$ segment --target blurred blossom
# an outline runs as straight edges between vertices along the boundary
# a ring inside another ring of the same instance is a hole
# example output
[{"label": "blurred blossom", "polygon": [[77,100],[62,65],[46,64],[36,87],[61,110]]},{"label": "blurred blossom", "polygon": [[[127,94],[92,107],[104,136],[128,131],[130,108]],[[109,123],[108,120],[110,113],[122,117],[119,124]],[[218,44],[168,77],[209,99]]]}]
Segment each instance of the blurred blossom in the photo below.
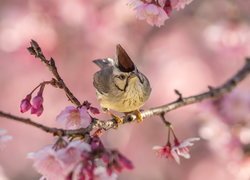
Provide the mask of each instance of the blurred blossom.
[{"label": "blurred blossom", "polygon": [[0,167],[0,179],[3,180],[9,180],[9,178],[7,178],[1,166]]},{"label": "blurred blossom", "polygon": [[[59,7],[59,14],[64,21],[69,25],[76,26],[83,25],[85,20],[86,20],[87,15],[86,11],[87,11],[86,6],[88,6],[87,8],[91,8],[87,5],[87,3],[79,0],[73,0],[69,1],[65,1],[64,3],[58,3]],[[73,13],[72,11],[73,9]]]},{"label": "blurred blossom", "polygon": [[70,142],[68,146],[64,148],[58,150],[54,150],[52,145],[47,146],[36,152],[30,153],[28,154],[28,158],[30,158],[34,160],[34,166],[38,172],[42,174],[45,178],[53,180],[53,179],[64,180],[65,180],[68,175],[84,157],[83,158],[82,153],[87,152],[91,150],[89,145],[84,142],[80,141],[72,141],[74,142]]},{"label": "blurred blossom", "polygon": [[245,158],[242,162],[241,161],[238,168],[238,172],[236,172],[236,176],[238,179],[236,180],[249,180],[250,178],[250,157]]},{"label": "blurred blossom", "polygon": [[[230,147],[230,144],[232,137],[230,130],[224,123],[220,122],[220,120],[217,121],[216,119],[208,119],[212,116],[206,116],[206,112],[204,115],[203,113],[203,118],[205,118],[207,119],[206,123],[205,121],[199,131],[200,136],[206,140],[208,140],[209,145],[210,149],[214,151],[220,158],[227,158],[228,156],[228,152],[232,150],[228,147]],[[233,154],[231,156],[232,160],[234,157],[232,156]],[[217,150],[220,149],[220,151]]]},{"label": "blurred blossom", "polygon": [[72,106],[68,106],[56,117],[57,121],[63,125],[66,129],[71,129],[86,128],[90,123],[91,122],[91,118],[86,107],[85,106],[78,108]]},{"label": "blurred blossom", "polygon": [[[226,167],[229,172],[233,173],[236,179],[242,180],[245,179],[250,178],[249,173],[245,173],[248,171],[243,170],[245,165],[247,170],[248,165],[244,163],[246,159],[249,159],[250,132],[249,123],[250,115],[250,99],[249,94],[238,90],[226,95],[215,101],[210,101],[209,105],[203,106],[203,110],[202,117],[205,121],[203,125],[200,129],[200,133],[201,137],[207,139],[209,144],[211,148],[218,157],[222,160],[227,162],[228,166]],[[244,174],[244,178],[243,178],[242,174]]]},{"label": "blurred blossom", "polygon": [[142,4],[134,8],[135,9],[137,18],[141,20],[145,20],[151,25],[155,25],[159,27],[163,25],[166,19],[168,19],[168,16],[164,10],[160,7],[154,4],[148,4],[144,3],[146,4]]},{"label": "blurred blossom", "polygon": [[216,51],[220,51],[222,53],[230,53],[237,54],[245,56],[250,54],[250,27],[246,24],[242,23],[226,22],[218,22],[207,27],[204,32],[204,37],[207,43],[210,48]]},{"label": "blurred blossom", "polygon": [[38,14],[32,13],[22,14],[20,12],[14,13],[7,15],[6,14],[5,18],[0,20],[0,49],[3,51],[8,52],[12,52],[18,50],[22,45],[27,44],[27,42],[31,39],[36,39],[41,45],[45,46],[47,50],[53,49],[55,45],[56,41],[56,34],[54,29],[52,25],[49,21],[42,21],[41,16],[40,18]]},{"label": "blurred blossom", "polygon": [[171,5],[173,9],[179,10],[184,8],[184,7],[189,4],[194,0],[169,0],[171,1]]},{"label": "blurred blossom", "polygon": [[11,140],[12,140],[12,136],[8,135],[7,136],[7,131],[4,129],[0,129],[0,148],[2,148],[5,144],[7,142]]},{"label": "blurred blossom", "polygon": [[163,25],[166,19],[167,20],[168,19],[170,14],[171,14],[172,10],[178,10],[182,9],[192,1],[193,0],[156,0],[158,1],[152,0],[129,0],[128,4],[132,9],[136,11],[136,17],[141,20],[146,20],[148,24],[153,25],[151,26],[155,25],[159,27]]},{"label": "blurred blossom", "polygon": [[107,151],[103,153],[102,158],[103,161],[106,165],[107,163],[107,172],[110,176],[114,173],[119,173],[126,169],[132,170],[134,167],[131,161],[124,156],[119,152],[117,150],[113,150],[111,151]]},{"label": "blurred blossom", "polygon": [[219,109],[218,110],[220,115],[224,118],[227,123],[247,122],[250,120],[250,94],[247,92],[241,92],[237,90],[236,90],[231,93],[223,97],[221,101],[218,102]]},{"label": "blurred blossom", "polygon": [[239,135],[240,141],[244,144],[250,144],[250,128],[248,127],[249,128],[245,127],[244,127],[240,130]]},{"label": "blurred blossom", "polygon": [[118,174],[113,173],[110,175],[108,175],[106,168],[105,168],[101,166],[97,167],[94,171],[95,176],[95,180],[116,180],[118,176],[116,175]]}]

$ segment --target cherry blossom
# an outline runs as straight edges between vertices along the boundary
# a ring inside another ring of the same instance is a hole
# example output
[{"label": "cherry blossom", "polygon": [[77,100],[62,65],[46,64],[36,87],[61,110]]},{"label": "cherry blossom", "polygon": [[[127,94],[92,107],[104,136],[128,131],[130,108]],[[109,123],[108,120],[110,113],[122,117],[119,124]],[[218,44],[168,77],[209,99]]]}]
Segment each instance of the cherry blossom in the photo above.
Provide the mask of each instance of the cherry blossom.
[{"label": "cherry blossom", "polygon": [[200,140],[200,138],[194,137],[195,138],[190,138],[183,140],[185,141],[179,142],[176,138],[175,140],[175,144],[172,148],[171,150],[171,154],[172,154],[175,160],[179,165],[180,163],[179,155],[180,156],[181,156],[187,159],[189,159],[190,158],[189,149],[188,147],[193,146],[193,142],[196,141]]},{"label": "cherry blossom", "polygon": [[113,151],[107,151],[103,154],[102,158],[103,162],[107,164],[107,171],[109,175],[110,175],[115,172],[117,172],[119,173],[125,168],[130,170],[134,168],[132,162],[124,156],[119,152],[115,150],[111,150]]},{"label": "cherry blossom", "polygon": [[193,146],[193,141],[197,141],[201,139],[196,137],[194,138],[189,138],[181,142],[179,142],[176,138],[175,141],[174,146],[171,146],[170,142],[168,143],[164,146],[155,146],[154,145],[153,150],[157,151],[157,152],[160,156],[164,156],[166,158],[172,158],[179,164],[180,164],[180,160],[179,156],[181,156],[187,159],[191,158],[190,157],[189,150],[188,146]]},{"label": "cherry blossom", "polygon": [[184,7],[189,4],[194,0],[171,0],[171,4],[172,8],[177,10],[177,11],[184,8]]},{"label": "cherry blossom", "polygon": [[109,175],[107,172],[106,168],[101,166],[100,166],[98,167],[94,170],[94,172],[95,180],[116,180],[118,176],[116,175],[118,174],[113,173]]},{"label": "cherry blossom", "polygon": [[[190,158],[189,149],[190,146],[193,146],[193,142],[196,141],[200,140],[201,139],[197,137],[185,139],[181,143],[176,136],[172,126],[170,122],[166,121],[164,117],[163,116],[164,123],[167,125],[168,129],[168,137],[167,135],[168,140],[165,146],[154,146],[152,149],[156,151],[159,156],[167,158],[171,158],[175,160],[179,165],[180,163],[180,157],[178,156],[181,156],[187,159],[189,159]],[[173,137],[173,142],[169,141],[171,140],[171,134]]]},{"label": "cherry blossom", "polygon": [[164,156],[166,158],[173,158],[173,155],[171,153],[171,145],[169,142],[167,145],[163,146],[153,146],[155,147],[151,148],[157,152],[159,156]]},{"label": "cherry blossom", "polygon": [[187,5],[193,1],[191,0],[159,0],[155,1],[149,0],[131,0],[127,3],[132,9],[136,11],[136,17],[141,20],[145,20],[151,25],[155,25],[159,27],[163,25],[165,21],[169,18],[169,16],[173,10],[178,10],[182,9]]},{"label": "cherry blossom", "polygon": [[56,118],[59,123],[63,124],[66,129],[70,129],[85,128],[90,124],[91,120],[91,118],[88,112],[86,107],[84,106],[80,107],[82,108],[77,108],[72,106],[68,106],[56,117],[58,118]]},{"label": "cherry blossom", "polygon": [[87,143],[80,141],[74,141],[70,143],[64,148],[60,149],[56,151],[53,147],[52,145],[47,146],[36,152],[30,153],[28,154],[28,158],[30,158],[34,160],[34,166],[38,172],[42,174],[44,178],[48,179],[52,179],[65,180],[69,173],[75,168],[78,163],[82,161],[85,157],[83,154],[84,152],[88,153],[91,150],[89,145]]},{"label": "cherry blossom", "polygon": [[145,20],[151,25],[155,25],[159,27],[163,25],[165,20],[169,18],[165,11],[164,12],[163,8],[154,4],[145,4],[147,3],[139,5],[135,8],[136,12],[136,14],[137,18],[141,20]]},{"label": "cherry blossom", "polygon": [[169,18],[168,16],[162,8],[153,4],[146,4],[148,5],[144,5],[137,8],[137,15],[138,19],[146,19],[147,22],[151,25],[155,25],[159,27],[163,25],[165,21],[165,20]]}]

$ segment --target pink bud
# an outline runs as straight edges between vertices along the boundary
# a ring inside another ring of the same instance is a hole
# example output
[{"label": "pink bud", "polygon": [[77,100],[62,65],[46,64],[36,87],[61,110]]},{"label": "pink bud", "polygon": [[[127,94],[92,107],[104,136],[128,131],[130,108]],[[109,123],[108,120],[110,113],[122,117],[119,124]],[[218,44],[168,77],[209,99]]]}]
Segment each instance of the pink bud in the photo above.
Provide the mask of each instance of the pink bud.
[{"label": "pink bud", "polygon": [[90,112],[93,114],[100,114],[100,113],[99,109],[96,108],[91,106],[90,108]]},{"label": "pink bud", "polygon": [[25,99],[22,100],[20,106],[20,111],[23,113],[27,111],[31,108],[31,103],[30,102],[31,98],[31,94],[30,94],[26,96]]},{"label": "pink bud", "polygon": [[174,140],[174,144],[175,146],[179,146],[180,144],[179,140],[175,137]]},{"label": "pink bud", "polygon": [[39,109],[40,107],[41,106],[42,106],[43,101],[43,97],[40,95],[35,96],[32,100],[32,107],[35,109]]},{"label": "pink bud", "polygon": [[92,150],[99,151],[100,151],[104,150],[104,146],[99,138],[100,137],[93,137],[91,143],[90,143]]},{"label": "pink bud", "polygon": [[37,114],[35,115],[40,116],[42,113],[44,109],[42,104],[38,109],[37,109],[32,106],[31,110],[31,114]]},{"label": "pink bud", "polygon": [[119,162],[126,168],[129,169],[133,169],[134,167],[131,161],[124,156],[122,154],[118,153]]}]

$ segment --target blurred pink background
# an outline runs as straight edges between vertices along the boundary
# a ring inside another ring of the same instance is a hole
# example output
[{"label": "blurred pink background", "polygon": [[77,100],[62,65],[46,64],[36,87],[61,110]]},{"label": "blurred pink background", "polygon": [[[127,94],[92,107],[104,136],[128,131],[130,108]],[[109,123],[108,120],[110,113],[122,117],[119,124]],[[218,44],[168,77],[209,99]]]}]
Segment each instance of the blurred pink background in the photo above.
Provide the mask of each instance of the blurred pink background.
[{"label": "blurred pink background", "polygon": [[[152,88],[152,95],[143,109],[164,104],[177,99],[173,89],[177,89],[185,96],[193,95],[207,90],[207,85],[218,86],[234,74],[244,63],[244,57],[250,56],[250,16],[249,12],[250,2],[242,0],[235,1],[225,0],[195,0],[182,11],[174,12],[161,28],[153,27],[135,18],[135,14],[126,4],[126,0],[94,0],[90,1],[84,0],[52,1],[44,0],[40,1],[24,0],[2,0],[0,6],[0,109],[24,117],[30,117],[36,121],[51,126],[56,126],[55,118],[65,106],[70,105],[63,91],[50,87],[46,87],[44,95],[45,101],[45,111],[39,118],[18,112],[20,101],[37,85],[42,81],[51,79],[52,75],[46,67],[37,59],[29,55],[27,49],[31,38],[39,43],[47,57],[53,57],[56,62],[59,72],[75,95],[81,101],[88,100],[95,106],[99,108],[95,95],[95,90],[92,84],[92,75],[99,69],[92,63],[93,59],[108,57],[114,57],[116,43],[121,43],[140,70],[149,78]],[[116,130],[108,131],[102,138],[106,146],[118,149],[134,162],[135,167],[133,171],[124,171],[118,179],[155,180],[177,180],[181,179],[190,180],[235,180],[244,180],[250,177],[250,161],[247,155],[237,151],[236,160],[227,152],[225,143],[231,136],[226,136],[223,142],[216,142],[222,136],[220,130],[231,134],[231,124],[224,123],[208,110],[207,106],[203,104],[194,104],[166,114],[166,119],[172,123],[179,138],[183,139],[198,136],[202,138],[191,150],[191,160],[181,159],[181,165],[177,165],[174,161],[157,157],[151,148],[156,145],[165,145],[167,138],[167,131],[158,117],[147,119],[141,124],[134,123],[125,125]],[[23,179],[27,180],[39,179],[40,175],[36,173],[32,166],[32,161],[26,158],[28,152],[36,151],[45,145],[55,142],[52,136],[32,127],[2,118],[0,128],[7,129],[10,135],[14,137],[0,153],[0,165],[7,180]],[[238,94],[245,94],[247,98],[249,94],[250,77],[237,87]],[[247,112],[246,122],[250,120]],[[103,119],[108,117],[100,114]],[[209,126],[207,122],[215,124]]]}]

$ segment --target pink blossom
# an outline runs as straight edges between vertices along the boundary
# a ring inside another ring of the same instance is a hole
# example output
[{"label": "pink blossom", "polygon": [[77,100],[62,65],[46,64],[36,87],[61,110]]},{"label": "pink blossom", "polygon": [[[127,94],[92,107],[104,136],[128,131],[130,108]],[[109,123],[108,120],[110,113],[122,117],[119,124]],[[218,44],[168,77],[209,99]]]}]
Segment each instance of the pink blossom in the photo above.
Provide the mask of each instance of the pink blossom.
[{"label": "pink blossom", "polygon": [[146,20],[150,25],[155,25],[159,27],[164,24],[164,22],[167,18],[168,20],[168,16],[161,6],[148,2],[143,3],[142,1],[137,0],[133,0],[128,3],[130,7],[131,7],[136,11],[136,15],[138,19],[142,20]]},{"label": "pink blossom", "polygon": [[163,25],[165,20],[169,18],[165,11],[164,12],[163,8],[158,6],[154,4],[143,4],[135,8],[136,12],[136,14],[137,18],[141,20],[145,20],[151,25],[155,25],[159,27]]},{"label": "pink blossom", "polygon": [[104,167],[100,166],[96,168],[95,167],[94,174],[95,178],[93,179],[98,180],[116,180],[117,178],[117,174],[113,173],[109,175],[107,172],[107,169]]},{"label": "pink blossom", "polygon": [[172,8],[178,10],[183,9],[186,5],[190,4],[193,0],[171,0],[171,4]]},{"label": "pink blossom", "polygon": [[175,145],[172,147],[171,152],[171,153],[178,164],[180,164],[180,161],[179,156],[181,156],[187,159],[191,158],[190,157],[189,151],[188,147],[191,146],[193,146],[193,141],[197,141],[201,139],[196,137],[194,138],[189,138],[181,142],[179,142],[176,138],[175,141]]},{"label": "pink blossom", "polygon": [[103,162],[107,164],[107,173],[110,175],[115,172],[117,172],[119,173],[125,168],[130,170],[134,168],[134,167],[131,161],[124,156],[119,152],[115,150],[113,150],[109,152],[108,151],[103,154],[102,158]]},{"label": "pink blossom", "polygon": [[68,106],[56,117],[57,121],[64,125],[66,129],[70,129],[85,128],[91,123],[91,119],[90,115],[89,115],[86,107],[84,106],[80,108],[76,108],[72,106]]},{"label": "pink blossom", "polygon": [[197,141],[201,139],[199,138],[188,138],[180,143],[176,138],[173,146],[172,147],[170,143],[166,143],[168,144],[164,146],[155,146],[154,145],[153,150],[155,150],[160,154],[158,155],[163,156],[167,158],[171,158],[175,159],[175,161],[179,164],[180,164],[180,160],[179,156],[181,156],[187,159],[189,159],[190,158],[189,149],[188,147],[193,145],[193,141]]},{"label": "pink blossom", "polygon": [[23,113],[27,111],[31,108],[31,103],[30,102],[31,98],[31,94],[27,95],[21,102],[20,107],[20,111]]},{"label": "pink blossom", "polygon": [[7,136],[7,131],[4,129],[0,129],[0,147],[3,147],[6,142],[12,140],[12,136],[8,135]]},{"label": "pink blossom", "polygon": [[145,4],[140,0],[129,0],[127,4],[128,4],[128,6],[134,9],[142,5],[143,4]]},{"label": "pink blossom", "polygon": [[219,107],[217,109],[219,113],[225,122],[229,124],[234,124],[240,121],[245,121],[245,122],[249,121],[250,117],[250,96],[248,92],[237,91],[233,91],[233,92],[223,97],[220,101]]},{"label": "pink blossom", "polygon": [[172,154],[171,153],[171,145],[169,142],[167,145],[163,146],[154,146],[153,149],[154,150],[158,153],[159,156],[164,156],[166,158],[173,158]]},{"label": "pink blossom", "polygon": [[70,143],[69,143],[67,147],[58,150],[54,150],[52,145],[47,146],[40,150],[36,152],[30,153],[28,154],[28,158],[30,158],[34,160],[34,166],[38,172],[42,174],[44,178],[51,180],[55,179],[60,180],[65,180],[68,175],[76,166],[79,162],[83,160],[83,157],[85,157],[81,155],[85,152],[90,152],[90,146],[84,142],[80,141],[74,141]]},{"label": "pink blossom", "polygon": [[169,18],[169,16],[173,9],[174,10],[178,10],[182,9],[187,5],[193,1],[191,0],[160,0],[156,1],[148,0],[130,0],[128,3],[128,5],[136,11],[136,15],[138,19],[142,20],[146,20],[150,25],[155,25],[159,27],[164,24],[165,20]]}]

